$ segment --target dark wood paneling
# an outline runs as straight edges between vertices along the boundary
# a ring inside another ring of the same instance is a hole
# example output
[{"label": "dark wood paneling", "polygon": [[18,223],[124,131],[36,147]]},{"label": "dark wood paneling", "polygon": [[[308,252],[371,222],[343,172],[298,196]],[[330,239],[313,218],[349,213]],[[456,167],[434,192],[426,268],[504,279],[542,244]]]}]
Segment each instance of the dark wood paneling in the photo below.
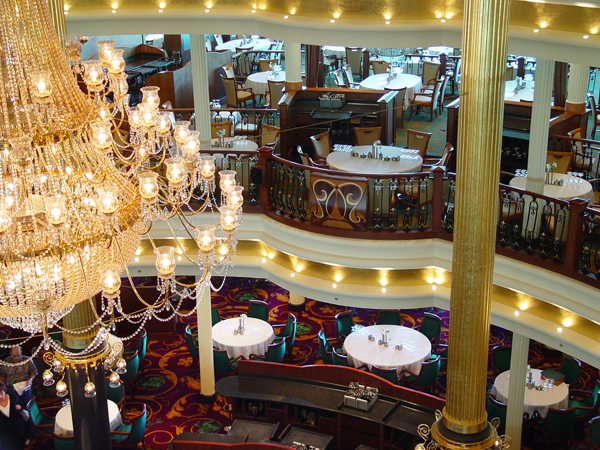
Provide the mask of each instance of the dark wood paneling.
[{"label": "dark wood paneling", "polygon": [[192,81],[192,68],[190,62],[183,67],[174,71],[165,71],[154,74],[147,77],[145,82],[147,86],[157,86],[160,88],[159,95],[161,100],[161,104],[167,101],[170,101],[174,109],[183,108],[194,108],[193,90]]},{"label": "dark wood paneling", "polygon": [[225,91],[221,77],[219,75],[221,73],[221,67],[232,63],[232,56],[231,51],[227,50],[222,52],[207,52],[206,58],[207,60],[207,73],[209,85],[209,99],[220,99],[226,96]]}]

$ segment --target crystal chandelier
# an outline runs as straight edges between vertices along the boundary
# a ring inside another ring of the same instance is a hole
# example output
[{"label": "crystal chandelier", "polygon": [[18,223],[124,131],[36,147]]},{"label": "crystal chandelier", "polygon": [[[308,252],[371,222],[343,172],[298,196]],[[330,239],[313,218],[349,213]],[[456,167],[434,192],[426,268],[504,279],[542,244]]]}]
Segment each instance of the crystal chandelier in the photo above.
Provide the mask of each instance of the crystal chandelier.
[{"label": "crystal chandelier", "polygon": [[[159,111],[158,87],[143,87],[141,104],[131,108],[122,49],[113,49],[113,41],[98,41],[98,60],[81,61],[79,56],[84,37],[66,37],[63,51],[53,26],[46,0],[12,0],[0,2],[0,100],[1,177],[0,182],[0,322],[31,334],[44,334],[43,348],[69,354],[46,334],[77,304],[102,292],[102,304],[94,326],[103,325],[106,331],[117,321],[127,319],[141,325],[154,316],[174,316],[184,298],[195,298],[199,289],[209,287],[212,270],[222,273],[233,263],[243,200],[241,187],[236,186],[234,171],[221,171],[218,186],[215,180],[215,159],[209,155],[201,155],[198,132],[190,130],[188,121],[172,123],[167,112]],[[160,292],[164,294],[153,304],[146,304],[133,315],[124,313],[119,298],[120,276],[132,259],[144,234],[150,239],[155,250]],[[149,233],[157,221],[167,222],[180,252],[184,251],[174,233],[195,237],[199,248],[198,256],[184,256],[199,266],[199,283],[178,290],[178,304],[169,299],[175,288],[176,247],[156,247]],[[100,332],[87,351],[91,351],[105,344]],[[195,224],[199,217],[212,224]]]}]

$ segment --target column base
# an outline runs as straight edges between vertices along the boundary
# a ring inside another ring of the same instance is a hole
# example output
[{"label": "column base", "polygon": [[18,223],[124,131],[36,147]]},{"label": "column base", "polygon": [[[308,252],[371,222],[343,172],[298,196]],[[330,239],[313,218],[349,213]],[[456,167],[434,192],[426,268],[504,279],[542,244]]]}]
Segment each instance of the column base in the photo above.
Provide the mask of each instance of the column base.
[{"label": "column base", "polygon": [[431,428],[431,437],[440,449],[457,450],[462,450],[466,449],[473,450],[496,448],[496,446],[500,440],[496,430],[489,422],[486,423],[484,430],[473,434],[464,434],[455,432],[449,429],[443,424],[443,420],[440,419],[433,424]]},{"label": "column base", "polygon": [[200,403],[205,404],[211,404],[216,402],[217,398],[217,394],[216,392],[210,395],[205,395],[201,393],[199,393],[199,399]]}]

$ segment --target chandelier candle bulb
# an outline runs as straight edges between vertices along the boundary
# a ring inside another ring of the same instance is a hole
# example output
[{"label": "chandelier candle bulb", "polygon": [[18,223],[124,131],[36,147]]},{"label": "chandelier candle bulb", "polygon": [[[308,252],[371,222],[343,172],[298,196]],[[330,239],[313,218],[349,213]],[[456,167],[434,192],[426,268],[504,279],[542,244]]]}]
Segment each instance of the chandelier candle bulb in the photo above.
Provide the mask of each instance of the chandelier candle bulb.
[{"label": "chandelier candle bulb", "polygon": [[[97,40],[98,52],[98,56],[100,60],[103,65],[108,65],[112,57],[112,54],[115,41],[113,40]],[[72,36],[69,42],[70,43],[73,41]],[[81,45],[79,45],[79,49],[81,49]]]},{"label": "chandelier candle bulb", "polygon": [[215,174],[215,160],[214,156],[210,155],[202,155],[200,158],[200,171],[202,176],[205,180],[209,181],[213,179]]},{"label": "chandelier candle bulb", "polygon": [[92,142],[95,147],[100,150],[105,150],[111,147],[112,140],[111,131],[110,132],[111,126],[110,122],[106,121],[99,122],[91,123],[92,135]]},{"label": "chandelier candle bulb", "polygon": [[83,61],[84,73],[84,80],[87,86],[91,88],[93,91],[97,91],[101,90],[104,82],[104,76],[102,70],[102,65],[99,61],[93,60],[89,60],[84,62]]},{"label": "chandelier candle bulb", "polygon": [[123,57],[124,49],[113,49],[110,56],[110,60],[107,66],[108,72],[113,75],[117,75],[121,73],[125,70],[125,62]]},{"label": "chandelier candle bulb", "polygon": [[140,194],[143,198],[147,200],[151,200],[156,199],[159,189],[157,178],[158,178],[158,174],[154,172],[143,172],[137,175],[139,181],[139,190]]},{"label": "chandelier candle bulb", "polygon": [[121,280],[119,276],[120,270],[119,266],[116,264],[110,264],[104,271],[101,276],[101,283],[102,289],[104,294],[112,295],[118,292],[120,288],[121,284]]},{"label": "chandelier candle bulb", "polygon": [[111,185],[105,185],[97,188],[97,207],[104,215],[109,216],[113,215],[117,211],[119,207],[118,195],[119,193],[119,188],[115,186]]},{"label": "chandelier candle bulb", "polygon": [[167,178],[171,184],[173,184],[175,188],[179,186],[183,183],[186,174],[185,169],[183,163],[180,158],[176,157],[177,158],[170,158],[164,161],[167,168],[166,173]]},{"label": "chandelier candle bulb", "polygon": [[220,180],[219,184],[222,192],[226,193],[228,189],[236,184],[236,171],[230,170],[224,170],[219,172]]},{"label": "chandelier candle bulb", "polygon": [[142,93],[142,103],[151,106],[154,110],[158,109],[159,105],[159,99],[158,92],[160,88],[156,86],[147,86],[140,89]]},{"label": "chandelier candle bulb", "polygon": [[68,391],[66,383],[61,379],[57,384],[56,382],[56,388],[57,396],[62,397],[68,395]]},{"label": "chandelier candle bulb", "polygon": [[197,235],[197,244],[201,252],[208,253],[213,251],[216,243],[215,234],[216,227],[212,225],[201,225],[196,227]]},{"label": "chandelier candle bulb", "polygon": [[238,210],[242,207],[243,203],[243,197],[242,192],[244,188],[241,186],[231,186],[227,191],[227,196],[226,201],[227,205]]},{"label": "chandelier candle bulb", "polygon": [[174,132],[173,134],[177,144],[181,145],[185,143],[186,138],[189,136],[190,132],[189,127],[191,122],[187,121],[178,121],[174,123]]},{"label": "chandelier candle bulb", "polygon": [[133,128],[137,128],[141,127],[142,120],[141,116],[141,112],[139,108],[137,107],[131,107],[129,110],[129,120],[130,124]]},{"label": "chandelier candle bulb", "polygon": [[88,382],[86,383],[84,387],[85,395],[86,398],[92,398],[96,396],[96,389],[94,383],[92,383],[88,378]]},{"label": "chandelier candle bulb", "polygon": [[120,382],[120,378],[119,376],[116,372],[112,371],[109,377],[109,382],[110,380],[109,386],[112,388],[118,388],[120,385],[119,380]]},{"label": "chandelier candle bulb", "polygon": [[218,209],[221,213],[221,224],[223,231],[229,233],[235,231],[238,225],[236,214],[236,209],[229,206],[222,206]]},{"label": "chandelier candle bulb", "polygon": [[176,264],[175,258],[174,254],[175,248],[171,246],[160,246],[162,247],[157,247],[155,251],[156,255],[156,266],[159,273],[161,275],[164,277],[168,277],[172,276],[175,270]]},{"label": "chandelier candle bulb", "polygon": [[50,369],[46,369],[43,373],[42,377],[43,379],[43,385],[46,386],[50,386],[54,384],[54,376],[51,370]]},{"label": "chandelier candle bulb", "polygon": [[67,209],[65,205],[65,199],[60,196],[49,197],[46,201],[46,217],[48,221],[51,225],[55,227],[59,227],[63,225],[67,218]]},{"label": "chandelier candle bulb", "polygon": [[36,98],[41,99],[45,99],[49,97],[52,93],[52,87],[50,79],[50,75],[48,71],[34,71],[32,74],[32,81],[34,88],[33,93]]},{"label": "chandelier candle bulb", "polygon": [[162,135],[165,135],[169,133],[171,129],[171,121],[169,117],[169,113],[165,111],[162,111],[158,113],[157,118],[157,132]]}]

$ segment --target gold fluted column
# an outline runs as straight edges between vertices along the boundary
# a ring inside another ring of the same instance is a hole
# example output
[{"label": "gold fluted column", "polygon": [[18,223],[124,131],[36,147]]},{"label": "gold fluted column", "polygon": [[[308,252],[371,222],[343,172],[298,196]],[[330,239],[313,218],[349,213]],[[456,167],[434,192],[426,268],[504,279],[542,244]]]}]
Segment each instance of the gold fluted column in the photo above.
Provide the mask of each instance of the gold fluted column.
[{"label": "gold fluted column", "polygon": [[92,327],[84,333],[74,333],[67,330],[72,330],[76,331],[80,329],[85,329],[94,324],[97,319],[94,309],[94,298],[90,300],[81,302],[75,305],[71,311],[63,319],[63,324],[66,331],[63,332],[63,338],[64,346],[70,349],[77,350],[82,350],[88,347],[96,336],[99,329],[98,324]]},{"label": "gold fluted column", "polygon": [[457,149],[458,158],[456,183],[455,222],[453,250],[447,391],[447,401],[442,417],[432,426],[431,435],[439,445],[446,448],[490,448],[498,438],[495,429],[489,425],[485,408],[485,400],[491,301],[498,198],[501,138],[503,117],[504,78],[506,59],[510,0],[465,0],[464,5],[460,114]]}]

